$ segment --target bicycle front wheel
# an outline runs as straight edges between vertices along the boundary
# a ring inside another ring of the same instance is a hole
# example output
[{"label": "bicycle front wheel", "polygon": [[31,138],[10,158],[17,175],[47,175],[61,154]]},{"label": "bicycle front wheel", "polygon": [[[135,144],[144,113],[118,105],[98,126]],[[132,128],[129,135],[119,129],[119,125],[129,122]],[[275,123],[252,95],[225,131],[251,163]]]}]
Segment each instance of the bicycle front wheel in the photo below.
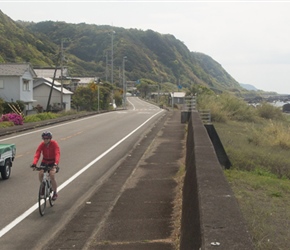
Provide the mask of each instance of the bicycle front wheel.
[{"label": "bicycle front wheel", "polygon": [[[49,201],[51,208],[54,204],[54,202],[52,198],[53,196],[53,190],[50,188],[49,190],[48,188],[49,196]],[[49,187],[53,187],[52,186],[51,183],[50,182]]]},{"label": "bicycle front wheel", "polygon": [[43,182],[40,184],[38,200],[39,210],[40,215],[43,216],[45,211],[46,205],[46,196],[47,198],[46,191],[46,184],[47,183]]}]

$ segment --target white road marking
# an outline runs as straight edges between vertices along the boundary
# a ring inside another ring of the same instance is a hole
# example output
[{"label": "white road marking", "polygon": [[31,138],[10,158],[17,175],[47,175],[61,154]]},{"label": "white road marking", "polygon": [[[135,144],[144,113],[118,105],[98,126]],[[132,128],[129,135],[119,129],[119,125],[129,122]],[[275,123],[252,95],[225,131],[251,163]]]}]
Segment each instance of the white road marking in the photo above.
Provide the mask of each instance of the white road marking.
[{"label": "white road marking", "polygon": [[[134,130],[124,137],[119,141],[107,150],[96,158],[91,162],[85,166],[79,171],[58,187],[59,191],[66,187],[69,184],[75,179],[97,162],[119,145],[133,134],[142,127],[154,117],[160,113],[164,111],[162,110],[160,111],[149,118],[147,120]],[[30,208],[10,223],[8,225],[1,229],[0,234],[0,238],[12,229],[19,223],[27,217],[38,208],[38,203],[36,203]],[[15,138],[21,136],[20,134],[19,136],[15,136],[8,139]],[[84,119],[88,119],[90,118],[86,118]],[[64,125],[62,124],[63,125],[58,125],[60,126]],[[56,127],[58,126],[53,126]]]}]

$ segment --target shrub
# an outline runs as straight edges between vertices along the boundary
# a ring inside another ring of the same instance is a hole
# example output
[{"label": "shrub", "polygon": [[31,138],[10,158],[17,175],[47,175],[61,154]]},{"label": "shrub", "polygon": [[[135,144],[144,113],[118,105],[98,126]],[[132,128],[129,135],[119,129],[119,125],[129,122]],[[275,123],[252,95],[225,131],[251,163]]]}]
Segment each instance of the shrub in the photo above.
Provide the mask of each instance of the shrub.
[{"label": "shrub", "polygon": [[23,125],[23,117],[21,115],[14,113],[10,113],[2,115],[1,120],[0,118],[0,122],[8,121],[13,122],[14,125]]},{"label": "shrub", "polygon": [[49,112],[45,112],[37,114],[37,117],[41,119],[42,120],[47,120],[57,118],[59,115],[55,113]]},{"label": "shrub", "polygon": [[18,114],[22,113],[25,107],[25,105],[23,101],[18,100],[15,102],[3,102],[2,106],[3,110],[3,114],[14,113],[20,113]]},{"label": "shrub", "polygon": [[38,115],[29,115],[24,117],[24,122],[26,123],[33,122],[37,122],[42,120],[38,117],[36,116]]},{"label": "shrub", "polygon": [[241,170],[253,171],[257,168],[270,172],[281,178],[285,177],[290,179],[290,160],[289,156],[290,142],[289,127],[281,122],[270,122],[267,120],[260,124],[254,123],[229,122],[227,123],[215,123],[215,126],[218,132],[220,138],[234,168]]},{"label": "shrub", "polygon": [[3,114],[4,109],[3,104],[5,103],[3,99],[0,98],[0,114]]},{"label": "shrub", "polygon": [[283,115],[282,110],[278,107],[276,107],[272,105],[271,104],[266,102],[262,102],[261,104],[257,106],[257,111],[259,116],[266,119],[279,120],[285,120],[285,116]]},{"label": "shrub", "polygon": [[198,96],[198,109],[209,109],[211,113],[212,121],[219,122],[227,122],[227,120],[245,121],[252,122],[256,122],[257,118],[256,110],[250,106],[244,101],[231,94],[227,93],[224,93],[220,95],[213,95],[215,94],[207,95],[202,95]]},{"label": "shrub", "polygon": [[59,115],[51,112],[42,112],[44,113],[40,113],[26,116],[24,120],[24,122],[35,122],[45,120],[53,119],[59,117]]}]

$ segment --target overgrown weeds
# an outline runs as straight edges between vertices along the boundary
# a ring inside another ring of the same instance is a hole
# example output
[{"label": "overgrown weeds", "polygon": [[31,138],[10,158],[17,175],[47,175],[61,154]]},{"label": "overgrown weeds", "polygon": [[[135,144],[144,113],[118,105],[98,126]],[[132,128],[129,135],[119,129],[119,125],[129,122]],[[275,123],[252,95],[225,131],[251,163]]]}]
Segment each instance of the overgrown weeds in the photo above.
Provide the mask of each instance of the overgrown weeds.
[{"label": "overgrown weeds", "polygon": [[269,172],[261,169],[251,172],[232,169],[233,170],[226,170],[225,173],[238,201],[252,236],[255,247],[255,249],[260,250],[285,249],[290,249],[290,242],[289,244],[290,233],[289,229],[290,223],[290,182],[286,179],[281,180]]},{"label": "overgrown weeds", "polygon": [[290,179],[290,160],[289,153],[290,147],[289,128],[278,123],[278,124],[272,121],[264,124],[244,123],[232,121],[227,123],[213,123],[222,141],[224,147],[232,163],[236,169],[251,171],[255,171],[255,169],[263,169],[274,174],[279,178],[285,177]]},{"label": "overgrown weeds", "polygon": [[264,102],[256,107],[251,106],[242,100],[230,94],[226,93],[219,96],[211,95],[200,96],[198,100],[199,108],[211,110],[213,123],[216,129],[232,165],[231,169],[224,172],[236,196],[243,214],[246,220],[255,245],[255,249],[259,250],[282,249],[290,249],[290,244],[289,240],[290,236],[289,226],[290,222],[290,159],[289,155],[290,151],[290,116],[282,113],[281,109],[278,108],[269,103]]},{"label": "overgrown weeds", "polygon": [[10,121],[3,121],[5,122],[0,122],[0,128],[5,128],[14,126],[14,123]]},{"label": "overgrown weeds", "polygon": [[31,122],[35,122],[45,120],[54,119],[58,117],[59,117],[59,115],[55,113],[49,112],[44,112],[42,113],[35,114],[29,115],[24,117],[24,122],[26,123]]}]

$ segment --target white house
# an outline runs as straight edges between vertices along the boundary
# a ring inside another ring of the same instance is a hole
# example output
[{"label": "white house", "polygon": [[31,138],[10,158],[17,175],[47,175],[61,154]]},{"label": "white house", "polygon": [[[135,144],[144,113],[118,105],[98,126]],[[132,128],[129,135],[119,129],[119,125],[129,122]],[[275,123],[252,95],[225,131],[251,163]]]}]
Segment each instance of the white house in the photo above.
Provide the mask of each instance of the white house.
[{"label": "white house", "polygon": [[68,111],[71,109],[71,97],[73,93],[65,88],[60,86],[62,85],[58,81],[54,81],[54,84],[52,88],[52,84],[53,80],[52,78],[47,78],[41,77],[43,78],[36,78],[34,81],[33,86],[33,96],[36,101],[35,100],[34,106],[36,107],[38,105],[42,106],[44,110],[46,110],[48,102],[50,95],[50,106],[55,110],[60,110],[61,108],[61,101],[63,104],[63,110]]},{"label": "white house", "polygon": [[70,77],[69,74],[68,69],[67,67],[59,68],[44,67],[40,68],[33,68],[36,73],[38,77],[50,78],[54,78],[54,75],[57,81],[61,81],[62,78],[63,87],[64,86],[71,91],[75,91],[78,86],[86,86],[90,83],[94,82],[98,82],[99,78],[100,77]]},{"label": "white house", "polygon": [[172,99],[173,101],[173,103],[176,104],[183,104],[184,102],[186,93],[184,92],[171,92],[170,95],[171,99],[170,100],[170,104],[172,104]]},{"label": "white house", "polygon": [[19,100],[25,102],[25,111],[26,113],[32,110],[34,101],[33,96],[33,80],[36,76],[36,74],[32,67],[29,63],[6,63],[4,64],[0,64],[0,98],[7,102],[14,102]]}]

